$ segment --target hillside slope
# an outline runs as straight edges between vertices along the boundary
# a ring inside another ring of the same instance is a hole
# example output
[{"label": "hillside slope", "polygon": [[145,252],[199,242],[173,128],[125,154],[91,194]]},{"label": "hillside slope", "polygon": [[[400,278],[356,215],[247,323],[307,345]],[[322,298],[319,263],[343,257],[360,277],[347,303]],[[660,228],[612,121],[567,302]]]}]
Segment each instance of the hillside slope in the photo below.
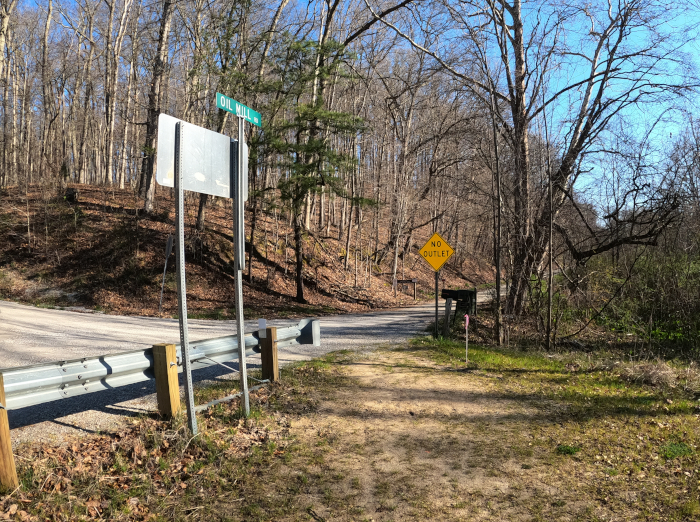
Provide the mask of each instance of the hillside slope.
[{"label": "hillside slope", "polygon": [[[68,202],[61,192],[36,185],[21,193],[16,187],[0,191],[0,298],[52,307],[83,307],[115,314],[158,316],[176,316],[177,300],[174,254],[168,261],[161,313],[159,304],[168,234],[174,233],[174,201],[170,190],[159,188],[154,214],[144,217],[139,211],[142,203],[132,191],[71,184],[79,193],[78,202]],[[413,303],[412,291],[400,292],[394,298],[390,259],[378,266],[366,261],[367,253],[352,255],[346,271],[344,265],[344,242],[338,240],[338,231],[331,227],[331,237],[310,232],[304,238],[306,305],[295,304],[294,257],[291,230],[283,217],[259,213],[253,250],[252,271],[244,274],[245,315],[280,317],[319,315],[407,305]],[[189,194],[186,201],[186,223],[188,310],[191,316],[202,318],[233,318],[232,213],[228,200],[218,200],[207,210],[205,231],[196,233],[197,194]],[[399,262],[399,278],[418,279],[418,300],[425,300],[433,296],[434,272],[419,256],[418,249],[431,234],[427,230],[416,237],[417,246]],[[467,258],[460,273],[450,263],[441,273],[441,287],[466,288],[489,282],[493,273],[487,261]],[[249,237],[250,213],[248,209],[246,217]]]}]

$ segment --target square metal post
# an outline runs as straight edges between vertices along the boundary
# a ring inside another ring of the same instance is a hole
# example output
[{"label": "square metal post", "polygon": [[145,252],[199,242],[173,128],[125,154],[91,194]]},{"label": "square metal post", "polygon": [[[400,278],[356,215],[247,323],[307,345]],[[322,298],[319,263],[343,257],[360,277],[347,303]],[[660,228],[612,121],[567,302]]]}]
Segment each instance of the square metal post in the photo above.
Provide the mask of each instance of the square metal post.
[{"label": "square metal post", "polygon": [[434,336],[436,339],[439,337],[438,330],[438,301],[439,273],[437,269],[435,272],[435,321]]},{"label": "square metal post", "polygon": [[188,425],[193,435],[198,433],[193,391],[188,339],[185,266],[184,225],[184,191],[182,187],[181,156],[182,149],[181,145],[182,131],[182,124],[177,122],[175,138],[175,153],[174,176],[176,204],[177,268],[178,309],[183,370],[185,378],[185,395],[188,418]]},{"label": "square metal post", "polygon": [[[232,180],[234,189],[233,206],[234,224],[235,276],[234,280],[236,301],[235,305],[236,327],[239,355],[239,366],[244,415],[249,416],[250,408],[245,348],[243,302],[242,289],[242,271],[245,267],[244,250],[245,241],[244,236],[244,214],[243,183],[247,183],[247,173],[242,172],[244,163],[243,157],[244,127],[244,119],[239,116],[238,121],[237,166],[236,170],[237,176],[232,176]],[[232,146],[231,168],[234,168],[233,155],[234,151]]]}]

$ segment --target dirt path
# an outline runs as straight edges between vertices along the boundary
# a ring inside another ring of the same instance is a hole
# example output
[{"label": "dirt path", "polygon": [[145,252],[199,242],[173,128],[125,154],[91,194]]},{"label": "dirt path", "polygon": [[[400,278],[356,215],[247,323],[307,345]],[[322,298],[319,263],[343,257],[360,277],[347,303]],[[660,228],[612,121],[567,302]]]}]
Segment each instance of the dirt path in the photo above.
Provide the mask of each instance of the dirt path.
[{"label": "dirt path", "polygon": [[[323,401],[315,414],[301,417],[293,430],[310,445],[319,438],[329,443],[321,465],[310,465],[305,472],[328,478],[328,492],[324,501],[312,494],[299,501],[311,505],[316,516],[326,520],[569,520],[586,509],[585,499],[576,499],[559,487],[563,466],[555,472],[546,463],[553,458],[550,447],[542,447],[537,426],[551,423],[548,412],[530,401],[524,401],[502,391],[499,383],[504,376],[461,372],[396,352],[377,352],[359,360],[349,360],[343,371],[350,381],[333,397]],[[298,461],[289,471],[296,474],[300,468]]]}]

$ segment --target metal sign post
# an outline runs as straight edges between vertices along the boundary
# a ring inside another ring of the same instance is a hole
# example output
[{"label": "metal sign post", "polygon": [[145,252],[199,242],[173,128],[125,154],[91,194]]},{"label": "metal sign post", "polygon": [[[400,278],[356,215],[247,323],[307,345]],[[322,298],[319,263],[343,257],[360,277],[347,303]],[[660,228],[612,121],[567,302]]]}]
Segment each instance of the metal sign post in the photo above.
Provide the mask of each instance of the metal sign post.
[{"label": "metal sign post", "polygon": [[435,331],[434,336],[437,340],[438,336],[438,304],[439,276],[439,272],[437,269],[435,272]]},{"label": "metal sign post", "polygon": [[[182,121],[164,114],[159,115],[158,147],[159,159],[157,166],[156,180],[160,185],[175,187],[176,201],[176,225],[178,256],[178,302],[180,333],[185,380],[185,389],[189,426],[193,434],[197,433],[188,342],[184,242],[184,190],[188,190],[233,199],[233,235],[235,264],[236,326],[242,391],[245,416],[250,412],[245,348],[242,288],[242,271],[245,267],[244,246],[244,203],[248,196],[247,177],[247,147],[244,141],[244,119],[261,127],[261,117],[259,113],[217,92],[217,106],[238,116],[238,142],[224,135]],[[181,145],[183,131],[187,136],[187,146]]]},{"label": "metal sign post", "polygon": [[[242,271],[245,267],[244,203],[247,198],[247,148],[244,142],[244,122],[247,121],[259,127],[261,126],[261,114],[223,94],[216,92],[216,99],[217,107],[236,115],[238,119],[238,140],[236,150],[232,144],[231,151],[232,187],[234,187],[233,202],[234,225],[233,236],[234,234],[235,280],[237,337],[239,345],[239,360],[242,394],[244,398],[244,414],[248,416],[250,411],[243,327]],[[237,179],[233,175],[234,165],[236,165]]]},{"label": "metal sign post", "polygon": [[[236,330],[239,353],[239,366],[244,413],[247,418],[250,412],[250,408],[244,335],[244,322],[242,288],[242,272],[245,268],[244,245],[244,200],[243,187],[244,177],[247,184],[247,172],[243,173],[244,117],[238,117],[238,141],[236,145],[237,149],[237,164],[235,173],[238,178],[231,181],[234,188],[233,203],[234,227],[235,277],[234,282],[236,314]],[[232,157],[231,165],[233,178],[234,161]],[[232,156],[235,148],[232,144]]]},{"label": "metal sign post", "polygon": [[178,311],[183,370],[185,377],[185,395],[188,417],[188,425],[193,435],[198,433],[194,401],[188,339],[185,267],[184,222],[184,193],[181,168],[182,160],[182,149],[181,145],[182,131],[182,124],[177,122],[175,132],[175,143],[174,176],[176,204],[177,268]]},{"label": "metal sign post", "polygon": [[194,435],[198,432],[194,403],[188,336],[186,290],[184,232],[184,190],[224,197],[232,197],[230,155],[231,157],[231,141],[229,137],[182,121],[162,113],[159,117],[158,144],[158,159],[156,179],[159,184],[175,188],[176,207],[177,284],[179,325],[187,411],[188,415],[188,426]]},{"label": "metal sign post", "polygon": [[448,243],[438,234],[434,233],[432,236],[419,251],[424,260],[430,264],[435,271],[435,338],[438,338],[438,304],[439,270],[444,264],[455,252]]}]

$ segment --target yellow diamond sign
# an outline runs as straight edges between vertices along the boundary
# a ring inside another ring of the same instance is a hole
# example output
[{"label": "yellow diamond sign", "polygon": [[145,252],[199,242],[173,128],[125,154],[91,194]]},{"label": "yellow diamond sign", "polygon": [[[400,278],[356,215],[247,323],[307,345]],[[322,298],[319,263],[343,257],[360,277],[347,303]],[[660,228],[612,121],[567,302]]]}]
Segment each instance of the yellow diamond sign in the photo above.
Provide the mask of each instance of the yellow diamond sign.
[{"label": "yellow diamond sign", "polygon": [[419,251],[422,257],[433,267],[435,271],[438,271],[449,258],[453,255],[454,251],[451,247],[439,234],[435,233]]}]

